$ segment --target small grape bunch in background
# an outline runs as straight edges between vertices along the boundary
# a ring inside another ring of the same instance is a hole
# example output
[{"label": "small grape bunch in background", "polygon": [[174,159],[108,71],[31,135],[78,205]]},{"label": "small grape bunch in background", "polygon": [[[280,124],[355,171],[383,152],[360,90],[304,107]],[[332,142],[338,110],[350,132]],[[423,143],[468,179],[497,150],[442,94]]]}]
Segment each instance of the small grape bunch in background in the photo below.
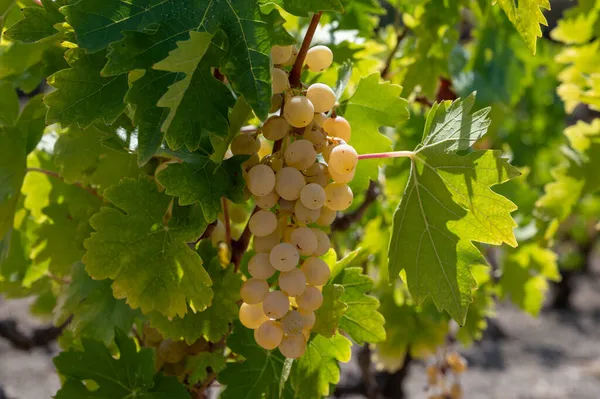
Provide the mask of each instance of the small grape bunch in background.
[{"label": "small grape bunch in background", "polygon": [[467,370],[468,366],[466,359],[458,353],[453,351],[445,355],[442,360],[428,366],[427,369],[427,378],[428,380],[427,389],[429,393],[428,399],[461,399],[464,397],[462,387],[460,383],[459,376]]}]

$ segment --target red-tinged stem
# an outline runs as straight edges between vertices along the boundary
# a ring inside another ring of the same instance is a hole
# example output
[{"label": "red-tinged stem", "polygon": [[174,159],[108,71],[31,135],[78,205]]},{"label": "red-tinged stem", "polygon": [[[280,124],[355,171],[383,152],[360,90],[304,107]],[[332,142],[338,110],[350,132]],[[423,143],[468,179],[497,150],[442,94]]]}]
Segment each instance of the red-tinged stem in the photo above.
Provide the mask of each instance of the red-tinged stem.
[{"label": "red-tinged stem", "polygon": [[222,197],[221,200],[223,212],[223,217],[225,226],[226,238],[226,243],[228,247],[231,247],[231,227],[228,208],[227,199],[224,197]]},{"label": "red-tinged stem", "polygon": [[[38,172],[58,179],[64,182],[64,178],[59,174],[56,172],[51,171],[40,168],[31,167],[26,169],[27,172]],[[101,195],[94,189],[92,187],[86,186],[78,182],[76,182],[72,184],[83,189],[87,191],[93,195],[103,199],[102,195]]]},{"label": "red-tinged stem", "polygon": [[302,69],[307,52],[309,48],[315,32],[317,27],[318,27],[322,12],[317,12],[319,13],[314,14],[307,30],[300,49],[294,64],[290,73],[289,80],[291,87],[297,88],[301,86],[301,77]]},{"label": "red-tinged stem", "polygon": [[376,153],[366,154],[362,154],[358,155],[358,160],[365,159],[373,159],[394,158],[407,157],[412,159],[416,154],[412,151],[395,151],[393,152]]}]

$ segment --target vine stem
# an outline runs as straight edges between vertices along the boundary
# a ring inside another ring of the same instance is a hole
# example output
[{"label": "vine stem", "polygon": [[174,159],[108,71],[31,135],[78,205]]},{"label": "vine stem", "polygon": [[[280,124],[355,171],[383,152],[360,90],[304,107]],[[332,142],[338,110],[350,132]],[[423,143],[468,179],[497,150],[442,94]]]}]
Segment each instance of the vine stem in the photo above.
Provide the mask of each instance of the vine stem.
[{"label": "vine stem", "polygon": [[414,159],[415,155],[414,151],[394,151],[392,152],[362,154],[358,155],[358,160],[365,159],[375,159],[394,158],[398,158],[405,157],[409,158]]},{"label": "vine stem", "polygon": [[289,76],[289,80],[291,87],[297,88],[301,86],[301,77],[302,69],[306,55],[315,33],[317,27],[318,27],[322,12],[319,12],[314,14],[308,27],[305,35],[300,49]]},{"label": "vine stem", "polygon": [[[45,169],[33,167],[28,167],[30,168],[26,168],[26,172],[36,172],[45,174],[45,175],[53,177],[62,181],[66,183],[64,179],[61,175],[56,172],[50,171]],[[98,198],[103,199],[103,196],[99,194],[96,190],[88,186],[86,186],[76,181],[73,185],[74,185],[83,189],[87,191]]]}]

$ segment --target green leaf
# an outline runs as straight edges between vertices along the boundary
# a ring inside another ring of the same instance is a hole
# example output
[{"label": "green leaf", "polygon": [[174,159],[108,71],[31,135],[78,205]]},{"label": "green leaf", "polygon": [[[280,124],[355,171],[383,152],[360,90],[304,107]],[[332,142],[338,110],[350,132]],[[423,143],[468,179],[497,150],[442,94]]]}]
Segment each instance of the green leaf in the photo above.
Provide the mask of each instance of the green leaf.
[{"label": "green leaf", "polygon": [[210,368],[214,373],[218,373],[226,367],[226,358],[222,353],[214,352],[202,352],[196,356],[186,358],[186,370],[190,371],[188,382],[191,384],[201,383],[208,376],[207,369]]},{"label": "green leaf", "polygon": [[173,206],[170,220],[168,213],[172,198],[158,191],[154,181],[146,178],[135,179],[123,178],[120,183],[105,190],[104,197],[113,204],[116,208],[104,208],[90,219],[90,224],[96,231],[85,242],[86,253],[83,259],[89,274],[95,279],[113,279],[112,289],[116,298],[126,298],[129,305],[134,309],[140,307],[143,313],[157,311],[169,317],[186,315],[188,303],[195,311],[201,311],[209,305],[213,296],[210,277],[203,267],[200,257],[188,247],[187,242],[194,242],[206,228],[207,224],[199,208]]},{"label": "green leaf", "polygon": [[344,9],[339,0],[261,0],[260,2],[264,4],[274,4],[279,6],[291,14],[302,17],[306,17],[310,16],[310,13],[315,13],[321,11],[330,11],[343,13]]},{"label": "green leaf", "polygon": [[534,55],[536,52],[536,44],[537,38],[542,36],[540,25],[547,26],[547,22],[541,9],[550,10],[550,2],[547,0],[522,0],[515,2],[515,0],[498,0],[499,4],[524,40]]},{"label": "green leaf", "polygon": [[77,124],[83,128],[90,126],[94,121],[100,119],[107,125],[112,124],[126,108],[123,99],[128,88],[127,81],[127,75],[122,75],[111,77],[101,77],[100,72],[105,61],[105,53],[101,52],[93,54],[87,54],[84,49],[76,48],[67,51],[65,57],[71,68],[59,71],[48,78],[48,83],[57,90],[45,96],[45,102],[49,107],[46,121],[48,124],[60,122],[65,126]]},{"label": "green leaf", "polygon": [[59,4],[65,2],[58,2],[58,4],[51,0],[42,0],[43,7],[36,6],[22,8],[23,18],[13,25],[4,33],[6,37],[14,41],[27,43],[38,42],[60,32],[53,26],[64,21],[64,16],[58,10]]},{"label": "green leaf", "polygon": [[34,150],[42,137],[46,126],[45,120],[47,109],[46,105],[43,102],[43,94],[39,94],[31,98],[27,103],[23,109],[16,124],[16,128],[20,130],[22,137],[26,137],[26,153],[28,154]]},{"label": "green leaf", "polygon": [[229,123],[228,135],[223,140],[219,137],[211,137],[211,141],[214,148],[214,152],[210,157],[211,160],[216,163],[221,163],[232,141],[239,133],[241,129],[250,116],[252,111],[250,107],[246,102],[243,97],[238,97],[234,106],[230,111],[228,119]]},{"label": "green leaf", "polygon": [[[86,339],[82,339],[83,351],[73,351],[63,352],[54,359],[54,363],[59,373],[66,378],[62,387],[56,394],[55,399],[105,398],[118,399],[132,398],[137,396],[152,399],[168,398],[179,399],[190,399],[189,394],[183,385],[179,383],[175,377],[165,377],[160,374],[155,374],[154,367],[154,351],[150,349],[142,349],[137,353],[135,341],[131,340],[123,333],[118,331],[115,340],[120,354],[118,359],[114,358],[106,347],[99,342]],[[98,389],[91,391],[83,381],[93,380]]]},{"label": "green leaf", "polygon": [[6,17],[10,12],[15,2],[15,0],[0,0],[0,30],[2,30],[4,26],[4,22]]},{"label": "green leaf", "polygon": [[0,126],[12,126],[16,123],[19,113],[19,100],[17,94],[12,85],[8,82],[4,81],[0,81]]},{"label": "green leaf", "polygon": [[77,336],[85,337],[103,342],[106,345],[110,345],[115,338],[115,328],[124,331],[129,331],[133,324],[134,319],[139,312],[132,310],[123,300],[114,298],[109,280],[99,281],[91,279],[85,271],[83,264],[77,263],[73,268],[73,272],[71,276],[71,283],[65,287],[64,292],[60,297],[60,302],[55,314],[55,325],[60,325],[72,316],[67,328]]},{"label": "green leaf", "polygon": [[330,395],[330,387],[338,383],[340,379],[340,368],[337,362],[350,362],[352,342],[342,335],[338,334],[331,338],[327,338],[318,335],[309,341],[305,354],[294,363],[292,368],[291,383],[294,389],[296,398],[308,399],[317,398]]},{"label": "green leaf", "polygon": [[[235,363],[228,363],[226,368],[219,373],[217,378],[220,383],[227,386],[221,394],[221,398],[226,399],[234,398],[239,399],[262,398],[260,397],[273,398],[279,397],[279,386],[285,359],[278,350],[268,351],[260,347],[254,340],[253,330],[245,328],[239,321],[235,321],[233,332],[227,339],[227,345],[233,352],[243,356],[245,361]],[[284,397],[295,397],[291,392],[290,384],[285,385],[284,392]]]},{"label": "green leaf", "polygon": [[3,239],[12,226],[14,213],[25,174],[26,162],[25,142],[18,130],[11,128],[4,128],[0,126],[0,239]]},{"label": "green leaf", "polygon": [[336,84],[334,88],[334,92],[337,100],[340,100],[349,82],[352,75],[352,63],[347,59],[338,69],[338,74]]},{"label": "green leaf", "polygon": [[[377,130],[383,126],[394,126],[408,118],[407,101],[399,96],[402,90],[401,86],[391,84],[388,82],[380,83],[380,76],[378,72],[361,79],[354,93],[347,101],[342,104],[343,115],[350,123],[352,127],[352,136],[350,143],[359,154],[391,151],[391,140]],[[361,190],[366,189],[370,180],[378,180],[378,167],[381,163],[380,159],[362,160],[358,165],[352,187]]]},{"label": "green leaf", "polygon": [[469,306],[465,322],[456,333],[456,338],[464,345],[471,345],[474,341],[479,341],[483,338],[483,334],[488,326],[488,319],[494,317],[495,297],[494,299],[493,285],[490,281],[490,269],[486,266],[479,266],[471,269],[479,288],[474,292],[473,301]]},{"label": "green leaf", "polygon": [[323,302],[320,308],[315,311],[316,320],[312,330],[312,332],[328,337],[334,336],[337,332],[340,320],[342,316],[348,309],[348,305],[340,299],[344,292],[344,287],[338,284],[329,284],[324,286],[322,291],[323,297]]},{"label": "green leaf", "polygon": [[267,24],[268,28],[268,34],[270,38],[273,45],[278,45],[282,46],[289,45],[295,45],[297,42],[295,38],[286,31],[283,25],[286,21],[281,15],[277,9],[273,9],[269,14],[263,15],[263,21]]},{"label": "green leaf", "polygon": [[207,157],[193,154],[184,159],[183,163],[170,163],[167,168],[159,172],[156,176],[158,180],[166,189],[167,194],[179,197],[179,205],[187,205],[198,202],[208,223],[215,220],[221,210],[221,197],[225,196],[235,202],[244,202],[243,192],[244,181],[240,164],[247,158],[243,156],[235,156],[219,164],[212,161]]},{"label": "green leaf", "polygon": [[420,304],[430,295],[439,310],[446,309],[459,324],[463,323],[475,283],[470,271],[471,266],[486,264],[485,259],[471,241],[475,241],[497,245],[504,243],[516,246],[513,229],[516,225],[509,214],[516,209],[514,204],[504,197],[493,192],[490,187],[504,182],[521,174],[496,151],[477,151],[462,157],[450,152],[465,148],[466,143],[472,143],[484,134],[487,126],[486,111],[481,111],[468,115],[474,100],[470,97],[464,101],[457,100],[453,105],[445,104],[433,107],[426,121],[423,140],[412,157],[410,177],[403,196],[394,216],[393,232],[389,252],[389,277],[393,282],[403,268],[406,272],[407,284],[413,298]]}]

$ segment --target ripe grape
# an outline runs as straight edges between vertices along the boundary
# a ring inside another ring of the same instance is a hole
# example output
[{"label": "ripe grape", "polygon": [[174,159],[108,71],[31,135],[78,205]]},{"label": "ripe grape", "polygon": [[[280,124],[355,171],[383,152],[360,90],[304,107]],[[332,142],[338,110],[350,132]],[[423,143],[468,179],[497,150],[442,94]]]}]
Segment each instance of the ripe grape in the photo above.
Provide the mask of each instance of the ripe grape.
[{"label": "ripe grape", "polygon": [[242,133],[233,140],[231,144],[231,150],[234,155],[244,154],[245,155],[251,155],[257,152],[260,147],[260,144],[255,137],[250,136],[252,135]]},{"label": "ripe grape", "polygon": [[273,320],[269,320],[264,322],[261,326],[254,330],[254,336],[255,340],[259,345],[265,349],[270,350],[274,349],[279,346],[283,338],[283,331],[281,326],[279,322]]},{"label": "ripe grape", "polygon": [[333,58],[333,54],[331,50],[327,47],[322,45],[318,45],[313,47],[308,50],[306,55],[305,62],[309,69],[314,72],[318,72],[322,71],[326,69],[332,64]]},{"label": "ripe grape", "polygon": [[296,297],[296,301],[299,307],[308,310],[313,311],[318,309],[321,305],[323,301],[323,297],[321,291],[317,288],[311,285],[307,285],[303,293]]},{"label": "ripe grape", "polygon": [[283,168],[284,164],[283,160],[280,158],[271,158],[270,161],[270,165],[273,170],[273,171],[277,173],[279,171]]},{"label": "ripe grape", "polygon": [[284,337],[278,348],[284,357],[293,359],[301,357],[304,353],[306,349],[306,342],[303,335],[289,335]]},{"label": "ripe grape", "polygon": [[298,308],[298,312],[301,314],[304,319],[304,330],[310,330],[314,326],[316,319],[315,313],[312,311],[300,308]]},{"label": "ripe grape", "polygon": [[253,329],[257,328],[269,319],[264,312],[262,303],[252,304],[242,303],[239,312],[239,319],[242,324],[249,329]]},{"label": "ripe grape", "polygon": [[295,62],[298,54],[298,50],[296,46],[292,46],[292,51],[291,55],[285,63],[282,64],[285,66],[292,66]]},{"label": "ripe grape", "polygon": [[277,218],[274,213],[264,210],[259,210],[258,212],[254,213],[251,217],[249,221],[249,228],[252,234],[258,237],[263,237],[268,235],[274,232],[277,227]]},{"label": "ripe grape", "polygon": [[295,96],[286,100],[283,109],[283,113],[285,118],[291,126],[299,128],[309,125],[313,119],[314,115],[314,106],[306,97],[300,96]]},{"label": "ripe grape", "polygon": [[332,109],[336,101],[336,97],[334,91],[328,86],[322,83],[314,83],[307,89],[306,97],[310,100],[313,105],[315,113],[327,112]]},{"label": "ripe grape", "polygon": [[346,184],[353,180],[353,179],[355,175],[356,169],[355,169],[350,172],[344,173],[340,173],[335,170],[336,169],[330,168],[328,172],[330,176],[334,181],[334,182],[342,184]]},{"label": "ripe grape", "polygon": [[302,188],[300,195],[300,200],[305,207],[309,209],[320,209],[323,205],[325,201],[325,190],[319,185],[314,183],[310,183]]},{"label": "ripe grape", "polygon": [[284,158],[287,165],[300,170],[303,170],[309,167],[315,163],[317,155],[312,142],[303,139],[301,140],[297,140],[290,144],[285,151]]},{"label": "ripe grape", "polygon": [[302,224],[307,225],[316,222],[320,215],[320,209],[309,209],[303,205],[302,201],[296,201],[294,208],[294,215],[298,221]]},{"label": "ripe grape", "polygon": [[275,64],[282,64],[284,63],[289,59],[292,54],[292,46],[276,46],[278,45],[271,47],[271,57],[274,65]]},{"label": "ripe grape", "polygon": [[317,224],[324,227],[327,226],[331,225],[336,218],[337,214],[338,213],[334,210],[326,206],[323,206],[320,210],[320,214],[316,221]]},{"label": "ripe grape", "polygon": [[342,211],[348,208],[352,204],[353,198],[353,194],[350,188],[345,184],[334,183],[330,183],[325,189],[326,197],[326,205],[330,208],[337,211]]},{"label": "ripe grape", "polygon": [[304,177],[300,171],[292,167],[283,167],[277,174],[275,188],[278,194],[284,199],[290,201],[298,199],[302,189],[306,183]]},{"label": "ripe grape", "polygon": [[455,382],[455,383],[452,384],[450,391],[450,399],[462,399],[463,397],[463,392],[462,388],[460,384]]},{"label": "ripe grape", "polygon": [[265,165],[260,164],[253,167],[249,170],[246,182],[249,190],[253,194],[259,196],[263,196],[268,194],[274,189],[276,180],[275,174],[272,169]]},{"label": "ripe grape", "polygon": [[326,262],[319,258],[314,257],[310,257],[302,263],[301,269],[304,273],[306,277],[307,283],[314,286],[321,286],[327,283],[330,276],[330,269]]},{"label": "ripe grape", "polygon": [[267,253],[257,253],[249,260],[248,267],[248,271],[251,276],[258,279],[263,279],[265,280],[271,277],[275,272],[275,270],[271,264],[270,265],[269,254]]},{"label": "ripe grape", "polygon": [[186,345],[184,341],[174,341],[171,339],[163,340],[157,349],[157,356],[164,360],[164,362],[172,364],[177,363],[185,357],[186,353]]},{"label": "ripe grape", "polygon": [[327,140],[324,146],[323,146],[321,154],[326,162],[329,162],[329,158],[332,151],[339,144],[334,142],[328,141]]},{"label": "ripe grape", "polygon": [[290,126],[286,119],[280,116],[272,116],[262,125],[262,134],[266,139],[274,141],[279,140],[286,136],[290,130]]},{"label": "ripe grape", "polygon": [[315,123],[318,127],[322,127],[324,123],[328,118],[325,113],[315,113],[314,117],[313,118],[313,126]]},{"label": "ripe grape", "polygon": [[318,128],[305,129],[303,136],[304,139],[309,141],[313,144],[313,148],[318,152],[323,146],[325,141],[326,135],[321,129],[317,127]]},{"label": "ripe grape", "polygon": [[281,318],[288,312],[290,305],[288,297],[281,291],[272,291],[267,294],[263,303],[263,310],[265,314],[269,317],[273,319],[277,319]]},{"label": "ripe grape", "polygon": [[351,127],[348,121],[344,118],[340,116],[336,116],[335,118],[329,118],[324,122],[322,126],[324,131],[330,136],[339,138],[343,140],[347,143],[350,142],[351,136]]},{"label": "ripe grape", "polygon": [[433,364],[428,366],[426,370],[427,374],[428,385],[433,386],[437,385],[438,379],[439,370],[437,366],[438,365]]},{"label": "ripe grape", "polygon": [[312,230],[315,235],[317,239],[317,247],[315,251],[314,250],[314,255],[318,257],[323,255],[331,248],[331,243],[329,237],[325,232],[320,229],[316,228],[312,228]]},{"label": "ripe grape", "polygon": [[225,241],[226,239],[226,228],[224,224],[219,220],[217,220],[217,223],[211,233],[211,241],[214,247],[218,246],[219,242]]},{"label": "ripe grape", "polygon": [[292,213],[294,208],[295,202],[296,201],[289,201],[282,198],[279,201],[279,212],[282,213]]},{"label": "ripe grape", "polygon": [[301,256],[310,256],[316,251],[318,243],[317,238],[314,232],[310,228],[306,227],[298,227],[291,232],[290,243],[294,245],[298,250]]},{"label": "ripe grape", "polygon": [[289,79],[288,74],[284,70],[277,68],[271,68],[272,82],[272,94],[278,94],[282,93],[290,88]]},{"label": "ripe grape", "polygon": [[354,148],[347,144],[342,144],[335,147],[331,152],[329,160],[329,170],[333,169],[339,173],[348,173],[354,171],[358,163],[358,154]]},{"label": "ripe grape", "polygon": [[281,94],[276,94],[272,96],[271,103],[271,107],[269,111],[271,113],[278,111],[283,103],[283,95]]},{"label": "ripe grape", "polygon": [[274,232],[266,236],[262,237],[253,237],[254,247],[255,251],[259,253],[269,253],[276,245],[280,243],[282,235],[281,229],[277,228]]},{"label": "ripe grape", "polygon": [[257,196],[253,195],[253,198],[256,205],[262,209],[267,210],[272,208],[278,203],[280,196],[276,193],[275,189],[268,194],[263,196]]},{"label": "ripe grape", "polygon": [[270,252],[269,258],[272,266],[276,269],[283,272],[291,270],[296,267],[299,261],[299,254],[297,250],[294,245],[287,243],[278,243]]},{"label": "ripe grape", "polygon": [[305,325],[305,320],[301,313],[295,310],[290,310],[281,320],[281,327],[286,335],[297,335],[301,334],[303,329]]},{"label": "ripe grape", "polygon": [[446,361],[453,372],[459,374],[465,372],[467,368],[467,361],[461,355],[456,352],[451,352],[446,357]]},{"label": "ripe grape", "polygon": [[253,167],[259,164],[260,162],[260,158],[257,152],[251,154],[250,158],[249,158],[241,164],[244,171],[248,171]]},{"label": "ripe grape", "polygon": [[280,273],[278,281],[280,289],[288,296],[295,297],[302,294],[306,286],[306,278],[302,270],[295,268],[287,272],[282,272]]},{"label": "ripe grape", "polygon": [[251,278],[245,282],[242,286],[240,290],[240,294],[242,299],[245,303],[252,304],[256,304],[262,302],[265,297],[269,291],[269,285],[265,280],[256,278]]},{"label": "ripe grape", "polygon": [[145,345],[145,346],[152,347],[159,345],[163,340],[163,338],[161,334],[155,329],[151,327],[147,324],[146,323],[143,327],[143,341]]}]

